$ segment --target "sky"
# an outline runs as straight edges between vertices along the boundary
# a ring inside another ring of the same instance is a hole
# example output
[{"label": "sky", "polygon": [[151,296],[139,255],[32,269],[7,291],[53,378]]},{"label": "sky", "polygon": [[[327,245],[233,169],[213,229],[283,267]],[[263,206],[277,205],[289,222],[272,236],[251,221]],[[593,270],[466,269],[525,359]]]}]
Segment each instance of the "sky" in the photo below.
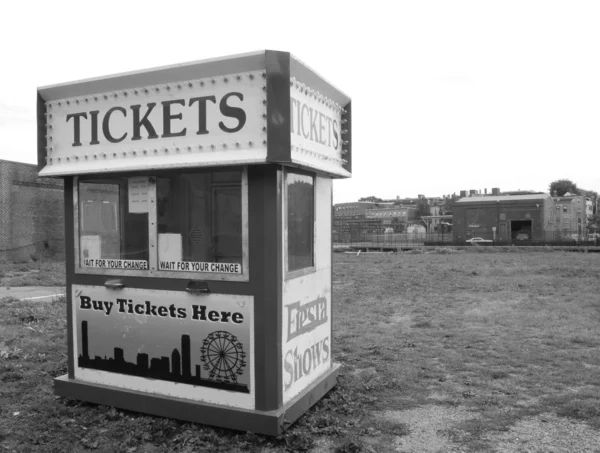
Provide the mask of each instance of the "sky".
[{"label": "sky", "polygon": [[3,4],[0,25],[2,60],[0,75],[0,159],[37,163],[36,108],[36,87],[111,74],[266,49],[289,51],[352,98],[353,178],[334,181],[334,202],[345,202],[372,195],[385,198],[447,195],[470,189],[532,190],[547,191],[551,181],[567,178],[586,190],[600,190],[600,1],[374,1],[366,2],[306,0],[300,2],[270,1],[113,1],[91,2],[57,0],[50,2],[14,2]]}]

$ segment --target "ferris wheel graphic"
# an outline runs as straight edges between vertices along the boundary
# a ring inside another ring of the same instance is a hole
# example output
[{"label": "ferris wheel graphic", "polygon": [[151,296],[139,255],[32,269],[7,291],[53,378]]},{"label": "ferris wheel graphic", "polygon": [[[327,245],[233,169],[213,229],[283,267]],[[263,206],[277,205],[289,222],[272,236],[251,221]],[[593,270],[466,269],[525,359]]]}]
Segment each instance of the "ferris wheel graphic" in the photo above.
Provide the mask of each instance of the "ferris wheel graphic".
[{"label": "ferris wheel graphic", "polygon": [[216,331],[211,333],[204,339],[200,352],[204,370],[209,371],[209,378],[218,382],[231,383],[237,383],[237,377],[243,374],[243,369],[246,365],[245,359],[246,355],[243,349],[243,344],[239,341],[237,337],[226,331]]}]

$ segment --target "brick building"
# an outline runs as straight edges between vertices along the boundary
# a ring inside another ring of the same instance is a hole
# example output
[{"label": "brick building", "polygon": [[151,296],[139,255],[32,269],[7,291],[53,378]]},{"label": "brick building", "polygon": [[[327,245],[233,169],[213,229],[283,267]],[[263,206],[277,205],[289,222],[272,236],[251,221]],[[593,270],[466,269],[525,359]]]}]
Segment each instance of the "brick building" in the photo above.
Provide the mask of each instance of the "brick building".
[{"label": "brick building", "polygon": [[386,207],[380,208],[378,207],[370,209],[365,212],[365,218],[376,218],[387,219],[396,218],[403,222],[407,223],[409,221],[415,220],[417,211],[416,207],[410,206],[394,206],[390,207]]},{"label": "brick building", "polygon": [[553,211],[549,217],[547,228],[557,232],[562,232],[563,236],[574,235],[584,235],[589,213],[589,208],[587,202],[586,197],[582,195],[572,195],[567,192],[563,197],[553,197],[554,205]]},{"label": "brick building", "polygon": [[334,209],[334,217],[345,217],[364,216],[366,211],[375,207],[376,207],[378,203],[372,202],[348,202],[342,203],[335,204]]},{"label": "brick building", "polygon": [[553,200],[550,194],[540,194],[482,196],[478,194],[461,198],[453,204],[453,224],[454,240],[461,241],[476,237],[503,242],[511,242],[524,240],[541,241],[554,239],[554,232],[548,228],[548,223],[555,208]]},{"label": "brick building", "polygon": [[62,179],[37,178],[37,165],[0,160],[0,260],[16,261],[43,258],[54,258],[59,259],[64,256],[64,218],[63,183]]}]

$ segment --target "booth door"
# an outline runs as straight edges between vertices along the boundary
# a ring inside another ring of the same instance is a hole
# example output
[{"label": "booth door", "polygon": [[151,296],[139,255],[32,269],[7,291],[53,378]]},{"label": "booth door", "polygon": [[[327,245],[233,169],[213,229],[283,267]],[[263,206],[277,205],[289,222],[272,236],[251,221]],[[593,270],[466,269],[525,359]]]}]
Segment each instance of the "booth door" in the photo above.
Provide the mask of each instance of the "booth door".
[{"label": "booth door", "polygon": [[242,262],[241,250],[242,232],[241,207],[242,209],[241,196],[241,192],[238,184],[237,186],[225,186],[213,187],[212,201],[213,211],[214,256],[215,262]]}]

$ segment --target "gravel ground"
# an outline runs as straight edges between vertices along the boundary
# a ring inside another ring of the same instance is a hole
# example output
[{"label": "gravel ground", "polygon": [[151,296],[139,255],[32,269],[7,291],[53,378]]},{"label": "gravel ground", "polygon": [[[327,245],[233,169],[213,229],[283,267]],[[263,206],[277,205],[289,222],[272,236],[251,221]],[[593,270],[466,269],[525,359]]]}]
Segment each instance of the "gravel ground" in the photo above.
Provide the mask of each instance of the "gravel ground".
[{"label": "gravel ground", "polygon": [[560,418],[553,414],[543,414],[538,416],[520,420],[510,431],[484,437],[495,449],[497,453],[560,453],[564,452],[575,453],[600,453],[600,432],[589,427],[588,425],[565,418]]},{"label": "gravel ground", "polygon": [[379,415],[390,422],[409,425],[410,435],[398,437],[392,451],[407,453],[432,453],[457,451],[449,438],[441,433],[450,428],[455,424],[465,420],[477,418],[477,414],[460,407],[453,408],[433,405],[402,411],[389,411],[383,412]]},{"label": "gravel ground", "polygon": [[[543,414],[538,416],[520,420],[509,431],[485,435],[482,440],[488,443],[494,453],[600,453],[600,432],[585,424],[551,414]],[[390,451],[405,453],[443,453],[464,451],[461,447],[455,444],[443,433],[462,421],[477,418],[477,414],[460,407],[452,408],[437,406],[430,406],[403,411],[386,411],[378,415],[390,422],[409,425],[410,435],[399,437],[394,445],[390,447]]]}]

